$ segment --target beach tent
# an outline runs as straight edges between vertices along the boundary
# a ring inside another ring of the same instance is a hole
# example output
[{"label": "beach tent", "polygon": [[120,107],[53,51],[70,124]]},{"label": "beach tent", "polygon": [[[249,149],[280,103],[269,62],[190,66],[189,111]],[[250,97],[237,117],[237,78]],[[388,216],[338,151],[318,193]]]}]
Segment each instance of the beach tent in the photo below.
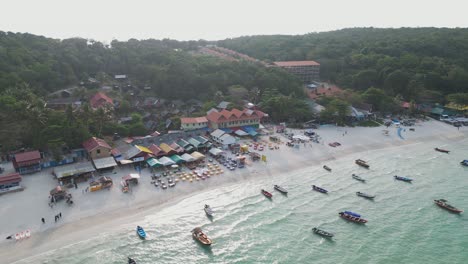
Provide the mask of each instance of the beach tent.
[{"label": "beach tent", "polygon": [[204,147],[204,145],[200,142],[197,140],[193,138],[189,138],[188,141],[191,144],[196,148]]},{"label": "beach tent", "polygon": [[163,166],[168,166],[173,165],[176,163],[173,160],[167,157],[163,157],[158,160]]},{"label": "beach tent", "polygon": [[228,134],[223,134],[225,135],[222,135],[220,139],[220,143],[221,143],[226,146],[226,145],[230,145],[236,143],[236,138],[235,138],[232,136]]},{"label": "beach tent", "polygon": [[177,144],[184,148],[186,152],[191,152],[195,151],[195,147],[185,140],[183,139],[179,139],[181,140],[177,141]]},{"label": "beach tent", "polygon": [[149,166],[152,167],[160,167],[164,165],[162,164],[158,161],[158,160],[154,158],[151,158],[146,161]]},{"label": "beach tent", "polygon": [[114,157],[104,157],[106,158],[94,159],[93,160],[94,165],[97,170],[102,169],[109,168],[117,166],[117,164],[115,161]]},{"label": "beach tent", "polygon": [[226,153],[220,149],[216,148],[211,148],[209,151],[209,153],[213,155],[213,156],[217,156]]},{"label": "beach tent", "polygon": [[177,155],[173,155],[169,158],[172,160],[176,163],[182,163],[186,161],[180,157],[180,156],[176,154]]},{"label": "beach tent", "polygon": [[243,130],[247,132],[250,136],[254,137],[258,135],[258,133],[257,133],[255,128],[251,126],[245,126],[241,128],[243,129]]},{"label": "beach tent", "polygon": [[191,153],[192,158],[193,157],[197,160],[199,160],[205,158],[205,155],[204,155],[199,152],[195,151],[196,152]]},{"label": "beach tent", "polygon": [[181,158],[187,162],[192,162],[196,160],[194,157],[189,154],[186,153],[182,155]]}]

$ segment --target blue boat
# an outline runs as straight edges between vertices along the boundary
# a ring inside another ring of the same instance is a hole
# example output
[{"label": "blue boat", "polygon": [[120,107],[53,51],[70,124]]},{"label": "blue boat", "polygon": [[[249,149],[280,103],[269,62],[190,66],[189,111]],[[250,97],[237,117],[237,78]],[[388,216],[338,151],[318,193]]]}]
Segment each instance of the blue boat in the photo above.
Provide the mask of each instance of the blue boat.
[{"label": "blue boat", "polygon": [[459,163],[464,166],[468,166],[468,160],[464,160]]},{"label": "blue boat", "polygon": [[328,193],[328,191],[324,189],[314,185],[312,185],[313,190],[323,193]]},{"label": "blue boat", "polygon": [[344,211],[345,214],[346,212],[346,214],[354,216],[360,218],[361,216],[362,215],[349,211]]},{"label": "blue boat", "polygon": [[405,177],[395,175],[394,178],[397,180],[408,182],[412,182],[413,179]]},{"label": "blue boat", "polygon": [[146,233],[142,227],[139,226],[138,225],[136,230],[138,235],[141,239],[145,239],[146,237]]}]

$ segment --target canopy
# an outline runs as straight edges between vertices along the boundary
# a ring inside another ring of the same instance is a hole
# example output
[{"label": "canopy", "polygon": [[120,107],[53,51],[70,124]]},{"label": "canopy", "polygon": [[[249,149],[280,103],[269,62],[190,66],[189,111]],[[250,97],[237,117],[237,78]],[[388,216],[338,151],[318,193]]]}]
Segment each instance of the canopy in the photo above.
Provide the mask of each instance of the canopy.
[{"label": "canopy", "polygon": [[176,163],[181,163],[186,161],[180,157],[180,156],[176,154],[174,155],[173,155],[169,158],[172,160]]},{"label": "canopy", "polygon": [[82,163],[78,163],[67,165],[56,167],[54,169],[54,173],[58,179],[69,176],[79,175],[81,174],[95,171],[95,169],[91,162],[84,162]]},{"label": "canopy", "polygon": [[175,164],[175,162],[171,159],[167,157],[163,157],[158,160],[163,166],[167,166]]},{"label": "canopy", "polygon": [[131,173],[133,174],[129,174],[121,178],[126,181],[128,180],[135,179],[140,179],[140,175],[138,174],[137,174]]},{"label": "canopy", "polygon": [[112,157],[105,157],[107,158],[94,159],[93,161],[95,168],[99,170],[100,169],[108,168],[117,166],[117,163],[116,163],[114,158]]},{"label": "canopy", "polygon": [[236,135],[241,136],[248,136],[249,134],[244,131],[240,129],[238,130],[236,130],[235,133]]},{"label": "canopy", "polygon": [[294,137],[293,135],[293,139],[301,140],[305,141],[309,141],[310,139],[309,137],[302,135],[295,135]]},{"label": "canopy", "polygon": [[250,136],[254,137],[257,136],[258,133],[257,133],[255,128],[251,126],[245,126],[241,128],[243,129],[243,130],[247,132]]},{"label": "canopy", "polygon": [[154,158],[151,158],[146,161],[149,166],[154,167],[159,167],[164,165],[162,164],[158,161],[158,160]]},{"label": "canopy", "polygon": [[163,143],[158,146],[169,155],[172,155],[177,153],[174,149],[167,144],[165,143]]},{"label": "canopy", "polygon": [[189,138],[188,141],[188,142],[197,148],[200,147],[202,147],[203,144],[197,140],[193,138]]},{"label": "canopy", "polygon": [[181,158],[185,160],[187,162],[192,162],[196,160],[194,157],[189,154],[186,153],[182,155]]},{"label": "canopy", "polygon": [[122,159],[124,160],[120,160],[120,163],[123,165],[129,164],[133,163],[133,161],[131,160]]},{"label": "canopy", "polygon": [[191,156],[195,158],[197,160],[199,160],[205,158],[205,155],[204,155],[199,152],[196,151],[192,153]]},{"label": "canopy", "polygon": [[224,152],[224,151],[221,150],[217,148],[211,148],[209,151],[209,153],[213,155],[213,156],[217,156],[225,153]]}]

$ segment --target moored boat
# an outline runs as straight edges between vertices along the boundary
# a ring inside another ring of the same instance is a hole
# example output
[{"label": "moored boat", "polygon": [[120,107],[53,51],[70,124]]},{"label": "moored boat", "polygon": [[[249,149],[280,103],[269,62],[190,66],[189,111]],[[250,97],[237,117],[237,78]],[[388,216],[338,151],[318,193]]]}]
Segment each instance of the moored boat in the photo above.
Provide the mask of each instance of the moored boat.
[{"label": "moored boat", "polygon": [[195,239],[204,245],[208,245],[208,246],[212,244],[212,240],[207,237],[203,232],[201,229],[201,228],[198,227],[192,230],[192,235],[194,239]]},{"label": "moored boat", "polygon": [[328,191],[322,188],[315,185],[312,185],[313,190],[323,193],[328,193]]},{"label": "moored boat", "polygon": [[358,196],[366,198],[371,199],[375,198],[375,195],[373,195],[361,192],[356,192],[356,196],[357,194]]},{"label": "moored boat", "polygon": [[288,192],[287,190],[282,187],[278,185],[274,185],[274,189],[284,194],[287,194]]},{"label": "moored boat", "polygon": [[314,227],[312,230],[314,233],[324,237],[331,238],[335,235],[334,234]]},{"label": "moored boat", "polygon": [[370,167],[367,163],[366,161],[359,159],[355,160],[355,162],[356,164],[365,168],[369,168]]},{"label": "moored boat", "polygon": [[323,168],[328,171],[332,171],[333,170],[329,167],[325,165],[324,164]]},{"label": "moored boat", "polygon": [[137,264],[137,262],[133,259],[129,257],[128,258],[128,264]]},{"label": "moored boat", "polygon": [[352,178],[362,182],[365,182],[366,180],[359,176],[355,174],[352,174]]},{"label": "moored boat", "polygon": [[434,202],[439,206],[445,209],[455,213],[461,213],[464,211],[462,210],[457,208],[449,204],[447,200],[443,199],[434,200]]},{"label": "moored boat", "polygon": [[468,166],[468,160],[464,160],[459,163],[464,166]]},{"label": "moored boat", "polygon": [[138,235],[141,239],[145,239],[146,237],[146,233],[142,227],[141,226],[137,226],[137,227],[136,231]]},{"label": "moored boat", "polygon": [[[339,215],[344,219],[357,223],[364,224],[368,222],[366,219],[360,218],[362,217],[358,214],[355,214],[355,215],[347,213],[349,211],[344,211],[346,212],[340,212]],[[356,216],[357,215],[359,216]]]},{"label": "moored boat", "polygon": [[273,195],[269,192],[263,189],[262,188],[261,192],[265,197],[266,195],[266,197],[271,199]]},{"label": "moored boat", "polygon": [[448,153],[451,151],[447,150],[438,148],[435,148],[436,151],[444,153]]},{"label": "moored boat", "polygon": [[206,204],[205,205],[204,210],[207,216],[211,216],[209,217],[213,216],[213,212],[210,206]]},{"label": "moored boat", "polygon": [[393,177],[397,180],[408,182],[412,182],[413,179],[407,177],[399,176],[396,175]]}]

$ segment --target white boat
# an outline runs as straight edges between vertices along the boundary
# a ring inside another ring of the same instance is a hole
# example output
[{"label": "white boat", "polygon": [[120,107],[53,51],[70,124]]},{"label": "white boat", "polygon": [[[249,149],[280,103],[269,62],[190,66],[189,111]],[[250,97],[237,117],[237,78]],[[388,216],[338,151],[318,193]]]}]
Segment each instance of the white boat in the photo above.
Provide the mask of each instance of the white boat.
[{"label": "white boat", "polygon": [[209,216],[213,216],[213,211],[209,205],[205,205],[204,209],[205,213]]}]

